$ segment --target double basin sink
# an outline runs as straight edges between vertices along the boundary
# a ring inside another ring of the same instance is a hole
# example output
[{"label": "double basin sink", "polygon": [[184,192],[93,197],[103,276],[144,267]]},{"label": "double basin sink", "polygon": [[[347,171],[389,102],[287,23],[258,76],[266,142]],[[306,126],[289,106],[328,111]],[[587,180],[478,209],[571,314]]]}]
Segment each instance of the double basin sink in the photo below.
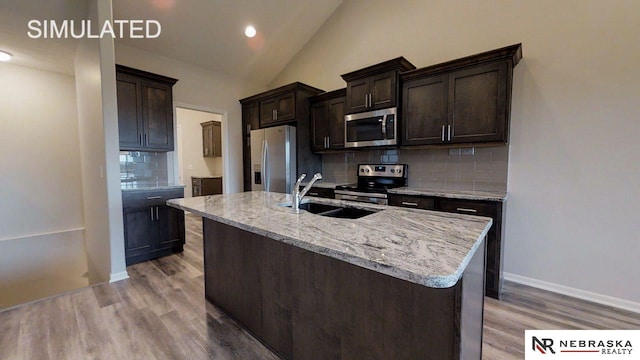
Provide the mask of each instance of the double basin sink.
[{"label": "double basin sink", "polygon": [[[362,209],[349,207],[344,207],[325,204],[310,202],[302,202],[299,207],[300,209],[316,215],[328,217],[348,219],[357,219],[375,213],[376,211]],[[281,206],[291,208],[291,203],[286,204],[281,204]]]}]

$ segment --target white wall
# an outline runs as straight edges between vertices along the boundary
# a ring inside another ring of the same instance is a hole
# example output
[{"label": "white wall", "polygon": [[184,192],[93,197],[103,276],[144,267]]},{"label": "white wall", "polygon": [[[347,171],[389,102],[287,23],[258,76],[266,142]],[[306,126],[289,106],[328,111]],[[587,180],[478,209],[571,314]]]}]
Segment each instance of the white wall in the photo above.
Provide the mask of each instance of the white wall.
[{"label": "white wall", "polygon": [[200,177],[217,176],[223,176],[223,164],[222,157],[203,157],[203,152],[202,128],[201,123],[211,121],[215,121],[222,122],[222,116],[218,114],[188,109],[182,108],[176,108],[176,120],[179,131],[178,138],[178,156],[180,157],[181,169],[179,181],[185,185],[185,197],[192,197],[191,180],[192,176]]},{"label": "white wall", "polygon": [[580,1],[557,0],[525,1],[394,1],[392,6],[386,0],[354,1],[346,0],[273,82],[274,86],[297,80],[329,90],[346,86],[338,75],[401,55],[420,67],[522,42],[524,59],[514,70],[514,80],[509,173],[505,255],[506,271],[523,277],[567,287],[567,291],[584,291],[583,295],[596,294],[605,300],[640,310],[640,287],[638,283],[640,248],[638,218],[640,211],[639,162],[640,106],[638,96],[640,49],[637,45],[637,25],[640,21],[640,2],[619,0],[607,2],[598,0]]},{"label": "white wall", "polygon": [[[84,210],[86,233],[86,245],[89,280],[91,284],[127,278],[124,253],[124,238],[120,184],[119,153],[114,52],[112,39],[106,38],[100,39],[83,39],[77,49],[75,60],[80,147],[82,171]],[[111,18],[111,2],[103,0],[90,0],[88,19],[101,23]]]},{"label": "white wall", "polygon": [[86,286],[88,281],[83,276],[87,268],[84,252],[84,232],[80,164],[74,78],[66,75],[2,63],[0,69],[0,155],[0,308]]},{"label": "white wall", "polygon": [[179,104],[190,108],[201,109],[223,114],[223,123],[222,130],[224,139],[228,140],[223,148],[223,157],[225,161],[224,177],[225,192],[229,193],[242,191],[242,146],[241,123],[241,105],[237,100],[267,90],[265,85],[249,82],[220,73],[207,70],[197,66],[116,43],[116,63],[179,79],[173,89],[174,104]]}]

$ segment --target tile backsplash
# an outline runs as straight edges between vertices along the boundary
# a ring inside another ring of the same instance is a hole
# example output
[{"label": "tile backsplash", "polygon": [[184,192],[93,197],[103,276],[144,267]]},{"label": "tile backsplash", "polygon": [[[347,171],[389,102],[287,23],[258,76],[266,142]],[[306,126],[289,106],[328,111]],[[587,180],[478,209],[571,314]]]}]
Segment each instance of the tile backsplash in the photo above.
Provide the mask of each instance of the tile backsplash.
[{"label": "tile backsplash", "polygon": [[120,158],[121,188],[130,188],[156,186],[164,186],[168,185],[168,176],[167,153],[157,152],[125,151],[120,151]]},{"label": "tile backsplash", "polygon": [[494,147],[475,147],[473,155],[461,155],[454,150],[450,153],[449,149],[407,149],[369,150],[340,153],[323,154],[323,177],[329,182],[346,183],[357,181],[356,168],[359,163],[397,163],[408,164],[408,186],[420,188],[432,188],[454,190],[469,190],[506,191],[507,184],[508,146],[496,146]]}]

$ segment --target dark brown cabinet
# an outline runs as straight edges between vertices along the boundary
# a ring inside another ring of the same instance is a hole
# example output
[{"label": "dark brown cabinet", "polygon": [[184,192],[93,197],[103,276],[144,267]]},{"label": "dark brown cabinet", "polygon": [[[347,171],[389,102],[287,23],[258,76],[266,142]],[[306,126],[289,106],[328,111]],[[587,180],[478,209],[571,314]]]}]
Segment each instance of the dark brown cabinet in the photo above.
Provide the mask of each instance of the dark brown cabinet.
[{"label": "dark brown cabinet", "polygon": [[216,121],[208,121],[210,122],[201,123],[203,135],[202,134],[203,144],[203,157],[222,157],[221,134],[221,123]]},{"label": "dark brown cabinet", "polygon": [[346,93],[346,89],[341,89],[318,95],[310,99],[311,103],[311,127],[312,149],[317,152],[329,150],[344,149],[344,138],[345,134],[344,125]]},{"label": "dark brown cabinet", "polygon": [[173,109],[172,94],[172,87],[178,80],[119,65],[116,66],[118,116],[120,150],[174,151]]},{"label": "dark brown cabinet", "polygon": [[404,73],[401,75],[402,87],[402,145],[416,145],[478,143],[508,143],[508,126],[510,114],[512,70],[521,58],[521,44],[508,47]]},{"label": "dark brown cabinet", "polygon": [[505,211],[504,202],[494,201],[468,200],[425,196],[421,196],[394,194],[389,194],[388,200],[389,205],[446,212],[489,217],[493,219],[493,224],[487,235],[486,243],[487,249],[485,283],[485,295],[499,299],[500,297],[503,280],[503,248]]},{"label": "dark brown cabinet", "polygon": [[243,157],[244,191],[251,191],[251,157],[250,134],[251,130],[286,124],[296,127],[296,165],[298,174],[304,173],[311,174],[322,171],[321,156],[312,152],[312,147],[310,121],[310,111],[309,98],[325,91],[297,82],[239,100],[242,105],[243,150]]},{"label": "dark brown cabinet", "polygon": [[211,195],[222,194],[222,177],[192,177],[192,197]]},{"label": "dark brown cabinet", "polygon": [[295,91],[292,91],[277,95],[259,102],[260,110],[260,127],[266,127],[281,124],[285,124],[295,120],[296,110]]},{"label": "dark brown cabinet", "polygon": [[397,106],[399,97],[398,76],[399,72],[415,69],[415,66],[402,57],[400,57],[346,74],[341,77],[347,82],[346,93],[346,114],[356,113],[360,112],[393,107]]},{"label": "dark brown cabinet", "polygon": [[177,190],[137,191],[123,191],[123,212],[126,264],[129,265],[183,251],[183,246],[185,238],[184,221],[184,212],[166,205],[166,200],[183,197],[183,189]]}]

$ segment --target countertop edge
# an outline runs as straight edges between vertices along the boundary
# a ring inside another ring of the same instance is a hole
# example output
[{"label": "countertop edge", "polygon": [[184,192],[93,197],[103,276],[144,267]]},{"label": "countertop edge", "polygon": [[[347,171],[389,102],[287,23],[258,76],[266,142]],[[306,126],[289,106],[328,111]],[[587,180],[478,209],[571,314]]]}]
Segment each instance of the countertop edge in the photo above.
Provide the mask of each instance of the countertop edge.
[{"label": "countertop edge", "polygon": [[403,187],[401,188],[395,188],[386,190],[388,193],[393,194],[415,196],[430,196],[448,198],[452,199],[471,200],[502,202],[506,202],[508,197],[508,193],[501,194],[490,192],[458,191],[452,190],[423,189]]},{"label": "countertop edge", "polygon": [[149,187],[127,188],[121,188],[122,192],[153,191],[170,190],[174,190],[185,189],[186,185],[169,185],[167,186],[159,186]]}]

